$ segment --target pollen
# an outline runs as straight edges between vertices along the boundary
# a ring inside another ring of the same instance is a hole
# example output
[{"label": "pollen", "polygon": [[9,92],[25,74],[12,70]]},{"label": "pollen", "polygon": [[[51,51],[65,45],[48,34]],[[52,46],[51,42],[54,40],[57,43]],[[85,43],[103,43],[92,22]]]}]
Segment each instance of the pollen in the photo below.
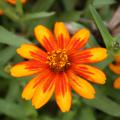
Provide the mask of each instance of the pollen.
[{"label": "pollen", "polygon": [[51,52],[48,52],[47,62],[52,70],[57,72],[64,71],[67,69],[68,69],[68,68],[71,64],[68,58],[68,56],[65,50],[63,49],[57,49],[59,50],[55,50]]}]

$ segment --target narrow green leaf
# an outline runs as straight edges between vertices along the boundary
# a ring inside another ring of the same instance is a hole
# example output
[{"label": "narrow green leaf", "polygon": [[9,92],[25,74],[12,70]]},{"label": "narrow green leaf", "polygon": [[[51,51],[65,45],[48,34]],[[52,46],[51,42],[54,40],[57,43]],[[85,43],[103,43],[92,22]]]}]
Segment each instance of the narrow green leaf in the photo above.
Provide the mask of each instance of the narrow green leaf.
[{"label": "narrow green leaf", "polygon": [[14,8],[12,7],[6,2],[2,0],[3,1],[0,0],[0,9],[2,9],[3,10],[5,15],[11,19],[12,21],[17,22],[19,21],[19,17],[16,13]]},{"label": "narrow green leaf", "polygon": [[21,19],[24,21],[31,20],[35,20],[36,19],[49,17],[55,14],[55,12],[38,12],[40,13],[35,13],[27,14]]},{"label": "narrow green leaf", "polygon": [[115,0],[94,0],[93,5],[96,7],[100,7],[106,5],[110,5],[115,3]]},{"label": "narrow green leaf", "polygon": [[17,13],[20,13],[18,14],[23,15],[23,5],[21,1],[22,0],[16,0],[16,9]]},{"label": "narrow green leaf", "polygon": [[16,48],[9,46],[11,47],[8,47],[4,49],[1,51],[0,52],[1,57],[0,58],[0,62],[1,64],[0,65],[3,65],[7,63],[16,53]]},{"label": "narrow green leaf", "polygon": [[19,94],[20,88],[19,84],[17,84],[19,83],[14,80],[11,80],[9,86],[8,91],[6,97],[7,102],[8,101],[12,101],[10,102],[15,101]]},{"label": "narrow green leaf", "polygon": [[46,11],[50,8],[55,1],[56,0],[38,0],[34,3],[36,4],[31,8],[32,13],[34,10],[35,12]]},{"label": "narrow green leaf", "polygon": [[109,32],[103,23],[101,18],[95,9],[91,4],[89,8],[90,8],[90,11],[95,22],[102,36],[106,46],[108,50],[110,50],[112,45],[113,39]]},{"label": "narrow green leaf", "polygon": [[120,117],[120,104],[117,103],[113,101],[106,96],[102,93],[100,92],[102,91],[98,90],[96,91],[97,95],[96,93],[96,98],[92,100],[84,100],[84,101],[86,104],[91,106],[104,112],[112,116],[119,117]]},{"label": "narrow green leaf", "polygon": [[4,28],[1,26],[0,27],[0,43],[6,44],[11,46],[18,47],[22,44],[27,43],[32,43],[26,39],[23,37],[22,37],[15,35],[12,33],[8,31]]}]

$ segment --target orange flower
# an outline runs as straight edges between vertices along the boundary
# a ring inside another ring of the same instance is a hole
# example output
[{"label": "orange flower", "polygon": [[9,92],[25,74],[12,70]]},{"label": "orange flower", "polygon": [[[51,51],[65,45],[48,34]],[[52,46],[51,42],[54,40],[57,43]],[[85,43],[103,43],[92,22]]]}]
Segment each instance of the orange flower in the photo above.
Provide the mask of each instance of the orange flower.
[{"label": "orange flower", "polygon": [[85,46],[90,36],[90,32],[87,29],[83,28],[76,32],[72,38],[71,39],[69,33],[67,30],[65,26],[62,22],[57,22],[55,25],[54,31],[55,37],[53,35],[47,28],[41,25],[38,25],[34,30],[35,35],[37,39],[44,49],[44,50],[39,49],[37,46],[30,44],[24,44],[19,48],[17,49],[17,53],[23,57],[24,58],[29,59],[28,61],[22,62],[14,66],[11,70],[11,75],[16,77],[20,77],[32,75],[36,74],[37,76],[30,81],[26,86],[23,91],[22,96],[24,99],[28,100],[32,99],[32,103],[35,108],[37,109],[41,107],[48,102],[51,97],[54,91],[55,93],[55,98],[58,105],[62,112],[65,112],[70,110],[71,104],[72,99],[71,90],[72,89],[81,96],[87,99],[93,99],[95,96],[95,90],[92,85],[88,82],[87,83],[86,79],[91,82],[100,84],[104,84],[106,79],[105,74],[97,68],[87,65],[85,64],[97,62],[104,60],[107,56],[107,52],[106,49],[102,48],[94,48],[83,50],[82,49],[83,46]]},{"label": "orange flower", "polygon": [[[16,5],[16,0],[7,0],[5,1],[13,5]],[[21,0],[22,4],[25,4],[27,1],[28,0]],[[4,13],[4,11],[2,10],[0,10],[0,15],[3,15]]]},{"label": "orange flower", "polygon": [[[120,75],[120,56],[116,56],[115,58],[115,62],[117,63],[113,64],[114,63],[109,64],[109,68],[115,73],[119,75]],[[114,81],[113,87],[114,85],[114,88],[120,89],[120,77],[118,78]]]}]

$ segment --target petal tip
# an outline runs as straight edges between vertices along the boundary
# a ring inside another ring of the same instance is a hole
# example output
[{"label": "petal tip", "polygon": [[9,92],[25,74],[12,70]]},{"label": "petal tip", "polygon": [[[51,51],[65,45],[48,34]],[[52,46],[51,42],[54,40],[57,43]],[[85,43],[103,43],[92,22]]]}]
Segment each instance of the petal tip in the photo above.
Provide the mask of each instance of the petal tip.
[{"label": "petal tip", "polygon": [[113,84],[113,87],[117,89],[120,89],[120,77],[116,79]]}]

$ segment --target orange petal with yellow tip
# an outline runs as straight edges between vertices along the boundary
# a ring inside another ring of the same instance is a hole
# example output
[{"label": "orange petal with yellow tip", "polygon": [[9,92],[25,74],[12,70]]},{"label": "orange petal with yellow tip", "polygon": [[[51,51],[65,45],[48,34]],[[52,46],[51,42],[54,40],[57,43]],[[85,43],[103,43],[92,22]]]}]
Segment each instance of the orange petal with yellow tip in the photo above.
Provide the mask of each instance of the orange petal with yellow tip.
[{"label": "orange petal with yellow tip", "polygon": [[87,99],[91,99],[95,98],[95,90],[90,83],[76,75],[72,72],[67,73],[69,74],[70,80],[70,84],[72,88],[73,88],[76,93],[83,97]]},{"label": "orange petal with yellow tip", "polygon": [[89,30],[88,30],[84,28],[82,29],[81,29],[75,33],[71,40],[70,41],[70,42],[67,48],[68,50],[79,49],[83,47],[87,42],[90,36],[90,34]]},{"label": "orange petal with yellow tip", "polygon": [[114,88],[120,89],[120,77],[118,78],[114,81],[113,87],[114,85]]},{"label": "orange petal with yellow tip", "polygon": [[[22,94],[22,98],[27,99],[25,100],[30,100],[33,96],[34,93],[38,86],[37,82],[40,81],[40,76],[42,75],[38,75],[38,76],[29,81],[23,90]],[[36,84],[37,84],[37,85],[36,86]]]},{"label": "orange petal with yellow tip", "polygon": [[45,65],[40,63],[40,62],[33,60],[29,60],[31,61],[22,62],[18,64],[16,64],[16,65],[12,67],[10,71],[12,76],[17,77],[29,76],[34,74],[38,73],[47,69]]},{"label": "orange petal with yellow tip", "polygon": [[62,112],[68,112],[70,110],[72,98],[71,93],[70,87],[69,83],[68,78],[65,73],[60,73],[58,78],[56,82],[55,93],[55,95],[56,101],[59,107]]},{"label": "orange petal with yellow tip", "polygon": [[109,64],[109,67],[114,73],[119,74],[120,74],[120,64],[111,64],[113,63]]},{"label": "orange petal with yellow tip", "polygon": [[33,96],[32,101],[32,105],[37,109],[41,108],[41,107],[47,103],[52,96],[54,91],[55,86],[55,82],[56,78],[54,74],[51,73],[51,75],[47,75],[45,79],[44,77],[44,80],[40,81],[39,86],[36,90]]},{"label": "orange petal with yellow tip", "polygon": [[[17,0],[5,0],[8,2],[14,5],[15,5]],[[24,5],[27,1],[28,0],[21,0],[21,1]]]},{"label": "orange petal with yellow tip", "polygon": [[45,71],[47,72],[43,72],[38,75],[27,83],[27,84],[24,88],[22,94],[22,98],[27,99],[25,100],[30,100],[32,98],[35,91],[39,86],[39,83],[45,78],[47,77],[45,76],[50,76],[51,75],[51,71]]},{"label": "orange petal with yellow tip", "polygon": [[118,56],[115,56],[115,59],[116,63],[120,64],[120,55],[116,55]]},{"label": "orange petal with yellow tip", "polygon": [[51,32],[52,31],[48,31],[50,30],[45,27],[41,25],[39,25],[35,27],[34,32],[36,38],[44,48],[48,51],[50,51],[56,49],[57,45]]},{"label": "orange petal with yellow tip", "polygon": [[0,10],[0,15],[3,15],[4,14],[3,10]]},{"label": "orange petal with yellow tip", "polygon": [[61,49],[65,48],[68,44],[68,43],[70,40],[70,36],[68,31],[63,22],[56,22],[55,24],[54,33],[57,40],[57,42],[58,48],[62,48]]},{"label": "orange petal with yellow tip", "polygon": [[92,82],[100,84],[105,84],[106,77],[104,73],[105,72],[103,72],[97,68],[87,65],[83,64],[78,64],[80,65],[72,65],[74,66],[73,71],[75,71],[75,73],[84,78]]},{"label": "orange petal with yellow tip", "polygon": [[81,63],[93,63],[101,61],[105,59],[106,57],[107,59],[107,50],[104,48],[92,48],[84,50],[78,52],[74,52],[76,53],[70,55],[71,61],[73,61],[73,62],[78,64]]},{"label": "orange petal with yellow tip", "polygon": [[40,61],[45,61],[47,56],[47,54],[36,46],[32,44],[22,44],[20,48],[17,49],[17,53],[21,56],[28,59],[34,59]]}]

